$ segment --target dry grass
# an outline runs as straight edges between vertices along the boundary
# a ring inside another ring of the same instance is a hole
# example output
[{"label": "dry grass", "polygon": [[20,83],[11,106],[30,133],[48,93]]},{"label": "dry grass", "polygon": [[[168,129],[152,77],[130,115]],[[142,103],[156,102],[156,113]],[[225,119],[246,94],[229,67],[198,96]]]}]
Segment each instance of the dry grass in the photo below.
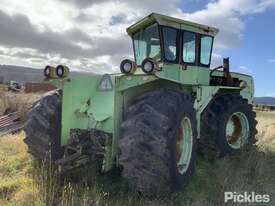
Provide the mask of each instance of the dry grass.
[{"label": "dry grass", "polygon": [[31,205],[37,201],[38,191],[33,187],[33,179],[31,175],[32,168],[32,160],[30,156],[27,152],[26,145],[23,143],[22,138],[24,136],[23,132],[15,135],[8,135],[4,137],[0,138],[0,194],[0,205]]},{"label": "dry grass", "polygon": [[0,116],[5,113],[5,111],[9,110],[10,111],[19,111],[19,114],[22,119],[26,119],[26,115],[33,102],[37,100],[42,97],[40,96],[43,94],[32,94],[18,93],[8,92],[3,87],[0,87]]},{"label": "dry grass", "polygon": [[51,205],[55,204],[65,206],[91,206],[109,206],[120,206],[124,205],[139,206],[143,205],[164,206],[168,205],[213,206],[218,206],[225,205],[223,202],[224,191],[234,191],[239,192],[246,191],[250,192],[254,191],[261,194],[269,194],[271,197],[271,203],[261,205],[275,205],[275,177],[274,173],[275,169],[275,117],[274,113],[264,112],[257,113],[259,135],[257,135],[258,141],[257,146],[249,151],[244,151],[241,155],[215,160],[206,160],[200,155],[197,162],[197,172],[189,185],[181,191],[169,197],[161,199],[150,199],[143,197],[137,197],[128,193],[126,185],[120,177],[107,175],[103,176],[97,176],[92,168],[86,168],[77,174],[77,181],[69,182],[62,187],[57,187],[54,180],[48,170],[43,165],[39,168],[35,167],[31,158],[26,151],[26,147],[23,142],[24,133],[6,136],[0,140],[0,205]]}]

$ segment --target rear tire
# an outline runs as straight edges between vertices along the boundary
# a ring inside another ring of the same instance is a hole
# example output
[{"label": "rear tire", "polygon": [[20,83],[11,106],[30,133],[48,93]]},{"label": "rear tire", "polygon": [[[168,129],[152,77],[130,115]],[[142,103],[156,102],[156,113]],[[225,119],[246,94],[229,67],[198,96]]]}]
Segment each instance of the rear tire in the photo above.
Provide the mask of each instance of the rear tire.
[{"label": "rear tire", "polygon": [[28,146],[29,152],[36,158],[43,161],[54,161],[60,157],[61,153],[60,139],[61,129],[61,95],[59,91],[54,91],[49,93],[38,101],[34,103],[32,108],[28,115],[28,119],[26,125],[24,129],[26,136],[24,141]]},{"label": "rear tire", "polygon": [[256,142],[255,137],[257,133],[256,126],[257,123],[255,119],[256,115],[257,114],[253,111],[253,107],[250,103],[249,105],[247,100],[242,98],[242,96],[238,94],[223,94],[216,96],[202,114],[201,135],[200,142],[202,146],[208,153],[214,151],[217,155],[222,157],[229,154],[234,154],[240,152],[240,150],[246,146],[251,146]]},{"label": "rear tire", "polygon": [[[122,137],[119,141],[121,153],[119,161],[123,168],[122,175],[128,181],[130,189],[135,192],[140,192],[144,194],[161,194],[174,191],[180,189],[189,182],[195,170],[196,146],[196,140],[197,136],[196,125],[195,111],[193,107],[193,100],[190,94],[186,92],[182,92],[170,89],[158,89],[160,90],[148,92],[135,99],[127,111],[125,120],[122,125]],[[185,121],[190,122],[185,124],[190,126],[184,131],[184,135],[188,129],[190,135],[182,136],[190,143],[188,148],[183,146],[180,155],[185,154],[188,158],[186,162],[179,165],[178,152],[178,131]]]}]

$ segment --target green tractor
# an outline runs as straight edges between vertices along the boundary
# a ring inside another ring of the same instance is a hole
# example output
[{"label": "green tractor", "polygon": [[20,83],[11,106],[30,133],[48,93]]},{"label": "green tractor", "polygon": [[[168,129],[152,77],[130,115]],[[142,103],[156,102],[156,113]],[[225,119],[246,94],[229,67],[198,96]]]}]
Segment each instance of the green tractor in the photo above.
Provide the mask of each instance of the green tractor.
[{"label": "green tractor", "polygon": [[198,145],[204,148],[206,152],[215,152],[219,157],[236,153],[255,142],[256,126],[255,113],[252,109],[252,105],[254,90],[253,77],[229,71],[229,59],[224,59],[224,64],[218,68],[210,69],[211,60],[214,37],[218,33],[218,29],[158,14],[152,13],[128,28],[127,32],[133,41],[133,45],[135,61],[127,59],[122,61],[120,67],[122,73],[98,75],[93,74],[79,75],[70,75],[68,67],[61,65],[56,67],[47,66],[44,71],[45,78],[59,89],[50,93],[34,104],[29,116],[25,129],[26,136],[25,140],[31,153],[39,159],[46,159],[55,163],[61,172],[69,171],[75,168],[95,162],[99,162],[101,172],[105,173],[119,167],[123,178],[127,179],[131,190],[143,193],[164,193],[178,190],[188,183],[195,171],[196,150]]}]

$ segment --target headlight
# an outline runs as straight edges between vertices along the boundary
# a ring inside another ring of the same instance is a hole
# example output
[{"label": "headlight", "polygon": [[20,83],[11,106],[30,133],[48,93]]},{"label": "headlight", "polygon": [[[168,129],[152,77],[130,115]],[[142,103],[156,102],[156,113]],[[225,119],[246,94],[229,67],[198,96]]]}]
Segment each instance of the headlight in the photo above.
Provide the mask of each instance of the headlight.
[{"label": "headlight", "polygon": [[68,76],[69,74],[69,68],[66,66],[62,65],[58,65],[56,69],[56,75],[60,78],[64,78]]},{"label": "headlight", "polygon": [[126,59],[122,61],[120,65],[120,69],[122,73],[131,74],[133,74],[136,70],[137,67],[135,62],[132,61],[128,59]]},{"label": "headlight", "polygon": [[158,67],[154,59],[150,58],[146,58],[142,63],[141,67],[143,72],[146,73],[152,73],[156,70],[157,70]]},{"label": "headlight", "polygon": [[50,67],[49,65],[45,67],[44,72],[44,76],[47,78],[53,78],[54,76],[55,68],[51,66]]}]

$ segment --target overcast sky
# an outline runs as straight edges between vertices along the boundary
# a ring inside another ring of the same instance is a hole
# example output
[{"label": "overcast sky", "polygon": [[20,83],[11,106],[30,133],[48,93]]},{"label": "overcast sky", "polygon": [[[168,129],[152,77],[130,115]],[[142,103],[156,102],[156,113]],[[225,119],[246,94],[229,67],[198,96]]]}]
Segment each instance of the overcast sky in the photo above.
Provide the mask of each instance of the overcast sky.
[{"label": "overcast sky", "polygon": [[[275,30],[271,28],[275,18],[275,0],[220,0],[216,1],[196,0],[152,0],[148,1],[144,0],[133,1],[123,0],[33,0],[24,1],[20,0],[0,0],[0,64],[12,64],[42,68],[47,64],[55,65],[60,64],[65,64],[74,69],[85,70],[102,73],[118,71],[119,62],[124,58],[132,56],[132,44],[130,39],[126,34],[125,29],[139,19],[152,12],[156,12],[181,18],[217,27],[221,30],[215,41],[215,48],[213,56],[214,64],[219,64],[223,56],[232,56],[232,65],[235,71],[239,71],[251,74],[256,77],[256,82],[259,86],[256,91],[257,95],[275,94],[274,78],[267,80],[262,74],[274,75],[275,61],[275,49],[264,49],[271,47],[273,40],[267,45],[268,32],[274,39]],[[254,45],[260,38],[265,46],[263,46],[265,57],[260,49],[262,45]],[[268,30],[262,26],[262,25],[269,26]],[[264,71],[259,68],[265,66]],[[257,30],[258,27],[265,30]],[[249,55],[250,51],[254,55]],[[261,59],[257,59],[260,55]]]}]

